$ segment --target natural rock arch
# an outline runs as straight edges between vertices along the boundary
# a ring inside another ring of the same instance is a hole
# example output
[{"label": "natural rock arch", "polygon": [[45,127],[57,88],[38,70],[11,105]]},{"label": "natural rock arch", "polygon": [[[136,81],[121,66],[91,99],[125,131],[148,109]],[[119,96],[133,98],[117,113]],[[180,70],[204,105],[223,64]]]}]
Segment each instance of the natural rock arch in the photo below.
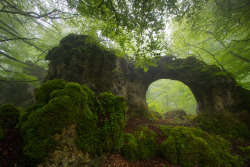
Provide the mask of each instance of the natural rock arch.
[{"label": "natural rock arch", "polygon": [[216,112],[226,110],[249,110],[249,99],[250,91],[237,86],[235,80],[230,73],[221,70],[217,67],[212,65],[208,65],[201,61],[193,57],[189,57],[185,59],[178,59],[172,56],[166,56],[161,58],[158,62],[156,67],[150,67],[146,73],[141,69],[136,68],[134,62],[127,57],[122,58],[116,56],[114,52],[106,50],[101,47],[93,40],[87,36],[71,34],[60,41],[60,45],[50,50],[46,58],[46,59],[51,61],[49,65],[49,71],[46,80],[59,79],[64,79],[67,81],[77,82],[81,84],[86,83],[91,88],[97,92],[110,91],[117,95],[123,96],[127,101],[129,111],[134,111],[142,110],[147,108],[146,97],[146,91],[151,83],[159,79],[169,79],[181,81],[189,87],[195,96],[197,103],[197,112]]}]

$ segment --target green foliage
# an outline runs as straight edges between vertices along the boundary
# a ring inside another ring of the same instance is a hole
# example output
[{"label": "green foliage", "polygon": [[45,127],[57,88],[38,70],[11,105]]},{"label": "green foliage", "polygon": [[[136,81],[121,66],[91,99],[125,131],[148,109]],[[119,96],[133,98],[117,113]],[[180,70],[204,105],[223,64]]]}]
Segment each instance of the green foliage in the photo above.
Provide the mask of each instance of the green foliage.
[{"label": "green foliage", "polygon": [[234,167],[239,166],[237,161],[237,157],[232,156],[229,151],[230,146],[228,142],[224,139],[219,136],[212,136],[205,132],[201,130],[195,128],[181,127],[176,127],[172,128],[167,126],[162,126],[161,128],[166,138],[161,144],[160,149],[161,155],[169,162],[174,165],[180,165],[184,167],[192,167],[196,165],[203,166],[219,166],[223,165],[228,166],[232,166]]},{"label": "green foliage", "polygon": [[[115,49],[120,51],[119,55],[127,54],[135,57],[138,66],[147,70],[149,66],[154,66],[161,55],[165,55],[169,53],[182,57],[193,55],[201,59],[209,64],[213,64],[230,71],[234,74],[244,87],[249,88],[249,70],[248,65],[249,61],[248,57],[249,53],[249,35],[248,31],[249,23],[248,14],[249,4],[247,0],[238,1],[216,0],[187,1],[167,0],[143,0],[139,1],[129,0],[119,0],[119,2],[114,0],[96,0],[92,1],[86,0],[49,0],[45,1],[39,0],[35,1],[31,0],[16,1],[2,0],[0,3],[2,9],[0,14],[1,20],[0,24],[1,40],[1,58],[0,75],[5,77],[4,80],[9,80],[10,75],[17,80],[36,80],[36,78],[26,73],[24,69],[29,66],[25,61],[29,60],[40,66],[47,67],[47,63],[44,59],[47,52],[52,47],[65,35],[71,33],[76,33],[88,35],[94,38],[99,38],[100,43],[106,47]],[[67,40],[63,39],[64,47],[67,47]],[[54,48],[49,54],[55,52]]]},{"label": "green foliage", "polygon": [[249,88],[249,49],[249,31],[248,29],[250,22],[248,18],[249,12],[249,5],[247,0],[238,1],[214,0],[209,1],[199,1],[195,2],[197,7],[193,12],[180,19],[173,19],[169,27],[173,30],[170,36],[171,41],[170,46],[172,53],[180,57],[194,56],[202,60],[207,63],[216,65],[222,69],[225,69],[233,73],[237,80],[240,81],[245,88]]},{"label": "green foliage", "polygon": [[147,91],[146,98],[149,108],[149,109],[160,113],[163,114],[167,112],[179,109],[181,109],[185,110],[188,114],[196,114],[196,101],[191,91],[187,86],[182,83],[178,81],[166,80],[167,79],[162,79],[152,83],[149,87]]},{"label": "green foliage", "polygon": [[248,146],[246,147],[240,149],[245,153],[250,154],[250,146]]},{"label": "green foliage", "polygon": [[124,98],[114,96],[111,92],[103,93],[97,98],[91,90],[85,85],[80,85],[77,83],[68,83],[63,80],[53,80],[45,83],[39,88],[36,91],[36,97],[37,101],[36,105],[29,108],[23,111],[18,126],[20,129],[25,142],[24,149],[24,153],[29,159],[31,164],[36,164],[42,161],[58,146],[54,136],[62,133],[62,130],[75,123],[76,127],[77,137],[75,142],[79,149],[92,155],[100,155],[104,152],[108,152],[112,150],[117,149],[121,146],[123,139],[122,131],[125,125],[126,105]]},{"label": "green foliage", "polygon": [[19,115],[19,110],[12,104],[2,104],[4,105],[0,106],[0,126],[4,129],[14,129],[17,123],[18,123]]},{"label": "green foliage", "polygon": [[226,111],[222,113],[207,113],[205,112],[199,113],[197,117],[193,119],[193,122],[198,124],[198,125],[201,129],[210,133],[221,135],[227,137],[240,138],[238,137],[248,138],[249,140],[250,136],[250,132],[248,129],[248,128],[245,123],[241,122],[237,117],[236,115]]},{"label": "green foliage", "polygon": [[148,129],[146,128],[147,129],[144,128],[143,130],[139,131],[134,134],[128,134],[130,133],[125,134],[124,140],[124,144],[122,148],[121,149],[122,155],[127,159],[129,160],[142,159],[140,160],[150,158],[156,156],[157,152],[157,145],[155,140],[156,136],[156,134]]}]

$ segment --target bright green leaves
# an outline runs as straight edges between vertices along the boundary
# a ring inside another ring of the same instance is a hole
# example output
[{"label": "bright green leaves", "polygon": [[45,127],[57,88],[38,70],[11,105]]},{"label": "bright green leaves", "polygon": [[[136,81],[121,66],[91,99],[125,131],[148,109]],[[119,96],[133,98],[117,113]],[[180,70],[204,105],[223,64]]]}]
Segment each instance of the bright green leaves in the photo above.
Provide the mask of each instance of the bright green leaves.
[{"label": "bright green leaves", "polygon": [[217,1],[203,1],[196,4],[197,6],[191,15],[186,15],[182,20],[174,19],[170,27],[173,31],[171,35],[171,48],[174,54],[178,55],[180,57],[195,56],[209,64],[215,64],[221,68],[229,71],[235,75],[237,80],[243,82],[245,87],[249,87],[248,81],[249,82],[248,72],[249,73],[249,44],[249,28],[250,21],[246,18],[249,14],[248,10],[249,4],[245,1],[232,1],[221,0]]},{"label": "bright green leaves", "polygon": [[155,82],[150,85],[147,91],[146,97],[148,105],[150,110],[158,112],[162,114],[166,112],[179,109],[183,109],[185,111],[189,114],[196,114],[196,101],[191,91],[187,86],[180,82],[176,81],[162,79]]},{"label": "bright green leaves", "polygon": [[113,41],[113,48],[122,50],[123,54],[127,54],[132,55],[136,58],[139,66],[147,69],[147,65],[153,65],[158,60],[159,56],[162,51],[162,46],[161,42],[163,37],[161,33],[164,31],[165,25],[165,17],[168,9],[174,6],[176,1],[167,2],[160,0],[149,1],[145,0],[141,1],[126,0],[116,1],[112,0],[102,1],[103,0],[95,1],[74,1],[68,0],[69,4],[74,7],[78,6],[77,7],[78,11],[85,17],[92,18],[96,25],[92,24],[94,27],[99,27],[100,36],[105,37]]}]

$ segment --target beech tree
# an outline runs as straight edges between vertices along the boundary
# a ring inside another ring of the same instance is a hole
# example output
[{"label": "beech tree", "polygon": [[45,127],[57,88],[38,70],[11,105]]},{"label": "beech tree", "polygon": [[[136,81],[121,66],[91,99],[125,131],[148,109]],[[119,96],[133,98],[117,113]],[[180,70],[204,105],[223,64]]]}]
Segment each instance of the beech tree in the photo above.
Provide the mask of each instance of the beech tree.
[{"label": "beech tree", "polygon": [[[11,78],[16,80],[14,81],[35,81],[37,79],[23,72],[22,68],[28,66],[33,66],[37,64],[41,66],[46,66],[46,61],[44,61],[44,58],[50,48],[63,36],[61,29],[57,21],[60,20],[71,19],[75,14],[63,11],[58,8],[62,8],[63,3],[62,5],[59,0],[56,4],[54,0],[45,1],[39,0],[35,1],[31,0],[1,0],[0,3],[0,62],[0,76],[3,78],[0,80],[8,80]],[[25,61],[29,60],[29,64]],[[34,63],[30,63],[31,61]]]},{"label": "beech tree", "polygon": [[249,47],[250,37],[249,26],[250,28],[249,9],[250,3],[246,0],[212,0],[210,1],[205,1],[199,4],[199,8],[196,15],[187,15],[181,19],[176,18],[172,19],[171,28],[173,31],[170,40],[172,53],[180,57],[184,57],[192,55],[204,61],[209,64],[215,64],[224,70],[232,72],[236,78],[244,84],[243,86],[250,88],[249,81],[249,70],[250,52]]}]

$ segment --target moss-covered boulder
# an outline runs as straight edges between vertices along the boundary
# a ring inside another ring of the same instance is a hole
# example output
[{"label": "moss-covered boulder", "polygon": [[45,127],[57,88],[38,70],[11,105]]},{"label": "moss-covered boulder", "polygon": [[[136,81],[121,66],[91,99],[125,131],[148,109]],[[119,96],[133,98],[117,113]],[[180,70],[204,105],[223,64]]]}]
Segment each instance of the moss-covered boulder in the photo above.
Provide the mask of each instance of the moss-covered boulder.
[{"label": "moss-covered boulder", "polygon": [[156,134],[150,130],[146,128],[144,128],[144,129],[133,134],[126,133],[124,137],[124,144],[121,150],[122,155],[127,159],[130,160],[140,159],[141,160],[154,157],[157,155],[157,150],[158,148],[155,140],[156,138]]},{"label": "moss-covered boulder", "polygon": [[14,129],[16,125],[18,122],[20,112],[19,111],[13,104],[5,104],[1,106],[0,107],[0,126],[4,129]]},{"label": "moss-covered boulder", "polygon": [[237,138],[243,138],[250,139],[250,132],[248,128],[245,123],[240,121],[241,120],[237,118],[237,115],[226,111],[222,112],[224,113],[211,113],[209,114],[205,112],[203,113],[199,113],[192,121],[198,125],[201,129],[210,133],[211,133],[224,136],[224,137]]},{"label": "moss-covered boulder", "polygon": [[[117,149],[122,145],[122,131],[125,125],[126,105],[124,98],[115,96],[111,93],[103,93],[97,96],[85,85],[79,85],[78,83],[66,82],[63,80],[53,80],[45,83],[35,91],[36,101],[36,105],[25,110],[21,117],[19,126],[25,143],[23,151],[25,155],[29,160],[31,164],[44,163],[46,164],[46,161],[52,161],[52,155],[60,159],[69,158],[61,155],[69,156],[63,153],[58,156],[57,152],[66,152],[61,149],[69,145],[73,148],[79,149],[79,151],[74,150],[71,154],[87,155],[101,155],[102,153]],[[70,134],[77,134],[70,139],[64,136],[67,131]],[[73,140],[74,145],[70,144],[65,145],[65,141],[69,142]],[[76,164],[85,165],[80,159]],[[61,136],[65,140],[58,139],[58,136]],[[71,155],[71,157],[77,157],[77,155]],[[68,128],[74,126],[73,130]]]},{"label": "moss-covered boulder", "polygon": [[174,127],[174,128],[167,126],[162,126],[161,128],[166,138],[160,145],[160,150],[162,157],[174,165],[180,165],[184,167],[192,167],[196,165],[201,166],[205,166],[209,167],[216,166],[230,166],[235,167],[240,166],[237,157],[232,156],[229,151],[231,145],[226,140],[219,136],[212,136],[205,132],[196,128],[180,127]]},{"label": "moss-covered boulder", "polygon": [[185,111],[181,109],[179,109],[171,111],[164,113],[163,117],[164,115],[164,118],[169,119],[174,119],[175,118],[180,119],[184,119],[184,117],[188,115],[187,114]]}]

